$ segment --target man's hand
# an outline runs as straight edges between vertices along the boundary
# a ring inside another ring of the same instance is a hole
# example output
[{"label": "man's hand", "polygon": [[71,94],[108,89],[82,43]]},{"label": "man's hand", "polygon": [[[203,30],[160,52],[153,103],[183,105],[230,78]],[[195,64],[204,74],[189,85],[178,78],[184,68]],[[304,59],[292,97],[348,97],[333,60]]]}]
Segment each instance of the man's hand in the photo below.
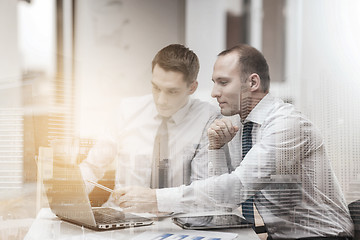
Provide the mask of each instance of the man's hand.
[{"label": "man's hand", "polygon": [[209,144],[209,148],[210,150],[215,149],[219,149],[225,145],[227,143],[233,139],[239,129],[239,127],[237,126],[233,126],[233,125],[230,119],[226,118],[221,118],[223,119],[217,119],[211,124],[209,129],[208,130]]},{"label": "man's hand", "polygon": [[126,187],[114,190],[113,197],[116,203],[127,212],[145,212],[158,213],[156,193],[155,189],[146,188],[134,186]]}]

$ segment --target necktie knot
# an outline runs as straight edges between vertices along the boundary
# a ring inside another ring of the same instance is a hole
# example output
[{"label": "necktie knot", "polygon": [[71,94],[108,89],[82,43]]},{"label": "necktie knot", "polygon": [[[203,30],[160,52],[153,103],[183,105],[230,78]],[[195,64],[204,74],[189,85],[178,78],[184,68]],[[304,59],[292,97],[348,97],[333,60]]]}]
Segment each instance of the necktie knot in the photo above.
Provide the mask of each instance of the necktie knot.
[{"label": "necktie knot", "polygon": [[254,123],[250,121],[249,121],[245,123],[244,124],[243,129],[249,131],[250,130],[251,131],[253,127],[253,125]]},{"label": "necktie knot", "polygon": [[170,119],[168,118],[163,117],[162,120],[162,121],[158,128],[157,135],[160,135],[158,134],[162,135],[167,134],[168,130],[167,129],[167,121]]}]

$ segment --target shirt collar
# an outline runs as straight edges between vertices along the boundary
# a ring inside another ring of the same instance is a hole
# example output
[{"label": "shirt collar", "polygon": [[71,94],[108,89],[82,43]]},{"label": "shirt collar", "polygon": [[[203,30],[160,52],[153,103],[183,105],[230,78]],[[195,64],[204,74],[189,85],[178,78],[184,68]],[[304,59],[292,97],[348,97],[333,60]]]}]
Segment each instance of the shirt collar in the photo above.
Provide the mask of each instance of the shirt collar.
[{"label": "shirt collar", "polygon": [[[186,117],[189,110],[192,104],[193,100],[190,96],[186,104],[170,117],[169,120],[170,121],[172,120],[176,125],[178,124]],[[158,118],[162,119],[162,117],[158,114],[156,114],[156,118]]]},{"label": "shirt collar", "polygon": [[171,118],[172,118],[175,123],[175,124],[179,124],[186,116],[191,106],[193,100],[190,96],[186,104],[174,114],[173,114]]},{"label": "shirt collar", "polygon": [[275,98],[269,93],[263,97],[260,101],[252,110],[247,117],[243,123],[250,121],[256,123],[260,125],[262,125],[272,108],[274,103]]}]

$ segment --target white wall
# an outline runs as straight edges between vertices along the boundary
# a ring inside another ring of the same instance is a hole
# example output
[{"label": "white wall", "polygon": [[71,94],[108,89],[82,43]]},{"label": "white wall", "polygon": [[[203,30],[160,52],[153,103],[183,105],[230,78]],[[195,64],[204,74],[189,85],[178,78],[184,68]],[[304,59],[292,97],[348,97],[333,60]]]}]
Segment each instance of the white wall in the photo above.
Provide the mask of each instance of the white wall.
[{"label": "white wall", "polygon": [[20,75],[20,71],[18,45],[18,39],[17,24],[18,26],[17,17],[17,1],[9,0],[1,0],[0,3],[0,53],[0,83],[19,81]]},{"label": "white wall", "polygon": [[93,136],[99,133],[99,128],[122,98],[126,97],[151,93],[151,62],[157,51],[171,43],[184,43],[184,9],[179,1],[158,0],[146,1],[138,0],[108,1],[95,1],[81,0],[77,2],[76,35],[76,64],[77,98],[81,112],[78,113],[78,128],[81,136]]},{"label": "white wall", "polygon": [[10,0],[2,0],[0,3],[0,69],[0,108],[11,108],[13,107],[18,108],[22,106],[21,89],[20,85],[21,81],[20,60],[18,48],[18,35],[17,28],[18,24],[17,17],[17,2]]},{"label": "white wall", "polygon": [[18,32],[19,32],[18,36],[19,48],[21,59],[21,70],[24,72],[37,70],[44,73],[45,75],[53,77],[55,70],[56,63],[55,34],[55,0],[36,0],[31,2],[31,4],[21,1],[17,1],[19,27]]},{"label": "white wall", "polygon": [[[15,136],[23,136],[23,107],[21,81],[20,61],[18,47],[18,34],[17,30],[18,26],[17,17],[17,1],[9,0],[1,0],[0,3],[0,150],[0,180],[0,189],[8,191],[11,189],[21,188],[23,181],[23,140]],[[1,195],[5,195],[2,191]]]},{"label": "white wall", "polygon": [[200,61],[200,69],[198,77],[199,86],[194,96],[204,100],[213,101],[210,95],[213,84],[211,80],[213,67],[217,54],[224,50],[226,46],[225,38],[226,30],[226,17],[227,1],[209,0],[187,0],[186,3],[186,45],[192,49],[198,56]]}]

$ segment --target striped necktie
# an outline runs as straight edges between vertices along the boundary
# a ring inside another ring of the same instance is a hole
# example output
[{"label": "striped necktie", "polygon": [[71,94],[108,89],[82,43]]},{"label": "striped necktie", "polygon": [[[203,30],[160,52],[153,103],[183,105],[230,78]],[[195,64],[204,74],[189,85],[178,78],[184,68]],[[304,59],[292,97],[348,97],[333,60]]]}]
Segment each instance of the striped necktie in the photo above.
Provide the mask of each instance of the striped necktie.
[{"label": "striped necktie", "polygon": [[[243,127],[242,140],[242,158],[243,160],[250,149],[251,149],[252,145],[252,134],[253,122],[246,122]],[[254,216],[253,201],[253,197],[251,197],[242,203],[242,210],[244,218],[250,222],[254,223]]]}]

